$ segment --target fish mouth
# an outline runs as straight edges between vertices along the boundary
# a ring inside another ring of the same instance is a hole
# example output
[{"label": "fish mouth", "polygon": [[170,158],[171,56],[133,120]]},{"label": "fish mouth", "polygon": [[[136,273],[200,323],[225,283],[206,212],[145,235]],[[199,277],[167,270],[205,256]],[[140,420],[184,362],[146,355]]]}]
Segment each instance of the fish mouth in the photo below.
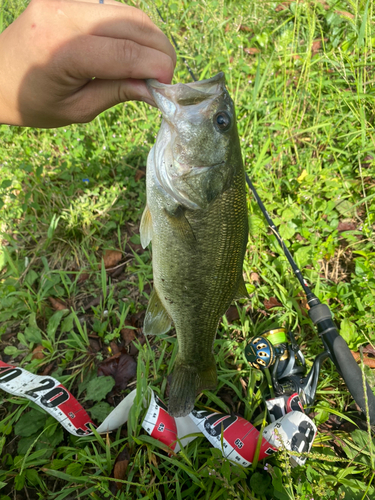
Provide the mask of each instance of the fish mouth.
[{"label": "fish mouth", "polygon": [[178,105],[181,106],[187,106],[197,104],[211,98],[219,96],[226,92],[225,85],[225,77],[223,72],[219,72],[218,74],[208,79],[184,84],[180,83],[169,85],[161,83],[154,79],[149,79],[145,81],[148,89],[155,101],[158,107],[162,112],[165,117],[172,116]]},{"label": "fish mouth", "polygon": [[175,84],[164,84],[155,79],[147,79],[146,82],[147,87],[151,90],[156,89],[164,89],[168,88],[171,89],[175,89],[181,86],[186,87],[199,89],[204,92],[207,88],[206,93],[210,87],[214,84],[225,84],[225,76],[223,72],[219,72],[218,74],[208,79],[191,82],[183,84],[179,83]]}]

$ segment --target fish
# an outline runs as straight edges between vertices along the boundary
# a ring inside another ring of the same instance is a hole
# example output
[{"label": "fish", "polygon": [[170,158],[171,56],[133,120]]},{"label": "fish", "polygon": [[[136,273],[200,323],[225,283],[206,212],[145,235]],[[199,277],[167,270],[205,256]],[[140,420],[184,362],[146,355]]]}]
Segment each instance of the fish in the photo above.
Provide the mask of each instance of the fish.
[{"label": "fish", "polygon": [[141,219],[140,230],[141,245],[144,249],[152,242],[153,287],[143,325],[144,335],[160,335],[167,332],[173,324],[177,335],[178,351],[174,364],[169,395],[168,412],[175,417],[185,416],[193,410],[196,397],[204,389],[214,390],[217,385],[217,372],[213,349],[219,321],[234,299],[248,296],[243,276],[243,262],[247,244],[248,222],[245,176],[233,102],[225,86],[225,75],[221,72],[212,78],[192,83],[167,85],[154,80],[147,80],[147,86],[162,114],[162,122],[154,145],[148,155],[146,174],[146,205]]}]

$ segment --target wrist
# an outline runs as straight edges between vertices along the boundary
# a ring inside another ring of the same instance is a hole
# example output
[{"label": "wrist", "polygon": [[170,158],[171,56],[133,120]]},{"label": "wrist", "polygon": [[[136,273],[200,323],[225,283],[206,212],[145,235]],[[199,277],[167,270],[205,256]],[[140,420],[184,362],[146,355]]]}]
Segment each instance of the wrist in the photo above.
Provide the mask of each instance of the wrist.
[{"label": "wrist", "polygon": [[[15,125],[22,125],[22,120],[20,114],[18,110],[17,99],[17,91],[15,90],[17,86],[12,84],[10,72],[0,70],[0,124]],[[2,58],[0,53],[0,68],[7,67],[2,64]],[[0,44],[1,46],[1,39]]]},{"label": "wrist", "polygon": [[6,52],[7,48],[6,29],[0,36],[0,124],[17,125],[21,125],[21,119],[17,104],[17,90],[18,86],[13,77],[12,72],[12,67]]},{"label": "wrist", "polygon": [[[3,95],[1,89],[0,91],[0,125],[4,124],[7,125],[20,125],[20,120],[17,120],[16,115],[15,117],[16,114],[7,104],[6,100]],[[0,84],[1,86],[1,82],[0,80]]]}]

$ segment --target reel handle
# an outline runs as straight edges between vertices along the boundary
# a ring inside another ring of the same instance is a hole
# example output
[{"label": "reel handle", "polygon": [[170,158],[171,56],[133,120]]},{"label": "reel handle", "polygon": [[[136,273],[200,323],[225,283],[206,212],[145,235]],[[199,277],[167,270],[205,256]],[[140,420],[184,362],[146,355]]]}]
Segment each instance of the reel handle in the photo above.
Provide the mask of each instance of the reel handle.
[{"label": "reel handle", "polygon": [[311,319],[316,326],[330,357],[346,384],[351,394],[363,413],[367,415],[366,405],[368,406],[369,416],[371,425],[375,425],[375,397],[369,385],[364,378],[361,370],[354,358],[345,340],[341,337],[333,320],[330,310],[326,304],[317,304],[309,309],[309,315]]}]

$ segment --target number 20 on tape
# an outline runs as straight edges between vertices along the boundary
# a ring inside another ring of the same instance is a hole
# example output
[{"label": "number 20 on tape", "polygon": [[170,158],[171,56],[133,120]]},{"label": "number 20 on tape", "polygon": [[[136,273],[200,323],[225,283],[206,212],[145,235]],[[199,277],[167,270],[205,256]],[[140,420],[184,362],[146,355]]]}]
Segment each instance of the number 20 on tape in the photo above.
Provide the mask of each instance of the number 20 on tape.
[{"label": "number 20 on tape", "polygon": [[52,377],[35,375],[19,367],[12,366],[0,361],[0,388],[11,394],[25,397],[34,402],[44,409],[55,418],[71,433],[80,436],[91,434],[88,424],[94,424],[87,413],[70,392],[60,384],[60,382]]}]

